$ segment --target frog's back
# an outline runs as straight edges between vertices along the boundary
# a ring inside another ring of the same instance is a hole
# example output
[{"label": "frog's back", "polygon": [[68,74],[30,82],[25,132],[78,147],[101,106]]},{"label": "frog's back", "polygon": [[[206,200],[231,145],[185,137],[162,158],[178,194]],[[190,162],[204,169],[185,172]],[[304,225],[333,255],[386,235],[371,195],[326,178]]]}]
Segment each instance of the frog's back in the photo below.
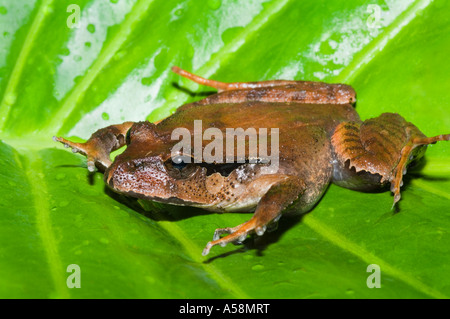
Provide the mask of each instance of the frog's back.
[{"label": "frog's back", "polygon": [[[331,137],[337,125],[342,122],[353,121],[360,121],[359,117],[351,104],[310,104],[288,103],[250,102],[232,104],[211,104],[206,107],[196,107],[195,103],[186,105],[177,110],[177,112],[157,125],[159,133],[169,136],[174,129],[181,127],[187,128],[193,136],[195,120],[201,120],[202,130],[210,128],[219,128],[225,137],[227,128],[232,129],[241,128],[245,130],[253,128],[257,131],[262,128],[266,128],[269,135],[272,129],[278,129],[279,173],[299,176],[313,188],[319,179],[324,181],[330,178],[332,157]],[[204,148],[212,140],[203,140]],[[269,136],[268,147],[270,153],[271,142]],[[223,143],[225,156],[225,143]]]},{"label": "frog's back", "polygon": [[[296,158],[305,156],[312,157],[308,150],[318,147],[327,147],[335,128],[340,122],[361,121],[352,104],[312,104],[290,103],[250,102],[231,104],[211,104],[206,107],[196,107],[195,103],[182,106],[170,117],[157,124],[159,134],[166,135],[169,139],[174,129],[182,127],[188,129],[192,135],[194,131],[194,121],[201,120],[201,127],[203,131],[209,128],[216,128],[221,130],[225,137],[226,129],[234,129],[241,128],[245,130],[252,128],[258,132],[260,128],[266,128],[269,135],[272,128],[279,130],[280,161],[286,156]],[[204,140],[203,144],[209,144],[209,140]]]},{"label": "frog's back", "polygon": [[[211,104],[206,107],[196,107],[195,102],[181,107],[171,116],[161,122],[157,125],[158,133],[170,139],[172,133],[175,129],[183,127],[189,130],[193,136],[194,128],[194,121],[201,120],[201,129],[216,128],[221,130],[224,137],[227,129],[234,129],[241,128],[245,130],[252,128],[258,132],[260,128],[266,128],[269,135],[272,128],[279,130],[280,160],[303,157],[313,158],[311,152],[315,152],[317,148],[328,147],[331,136],[339,122],[360,121],[359,117],[351,104],[312,104],[290,103],[250,102],[243,103]],[[203,140],[203,146],[209,143],[209,140]]]},{"label": "frog's back", "polygon": [[317,104],[258,102],[244,102],[242,103],[216,104],[211,104],[206,107],[196,107],[196,103],[188,104],[181,107],[171,116],[161,122],[158,126],[161,131],[171,131],[178,127],[184,127],[193,130],[194,120],[202,120],[203,129],[210,127],[214,127],[224,130],[227,128],[279,128],[284,131],[309,126],[318,126],[323,128],[328,131],[332,131],[340,123],[344,121],[359,121],[359,117],[351,104]]}]

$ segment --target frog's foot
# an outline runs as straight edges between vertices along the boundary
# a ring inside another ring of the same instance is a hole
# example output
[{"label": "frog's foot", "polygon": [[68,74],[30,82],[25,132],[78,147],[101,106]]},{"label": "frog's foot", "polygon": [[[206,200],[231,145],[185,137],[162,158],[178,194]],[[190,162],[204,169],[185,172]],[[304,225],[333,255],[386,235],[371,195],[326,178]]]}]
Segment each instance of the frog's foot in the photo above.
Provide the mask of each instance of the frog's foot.
[{"label": "frog's foot", "polygon": [[[256,218],[252,218],[247,222],[242,224],[235,227],[220,228],[215,230],[213,238],[213,241],[208,242],[202,253],[203,257],[207,255],[213,246],[218,245],[225,247],[228,243],[232,243],[241,244],[246,238],[250,234],[254,232],[261,237],[265,233],[267,226],[263,225],[257,227],[257,222]],[[229,234],[224,237],[219,237],[223,234]]]},{"label": "frog's foot", "polygon": [[58,142],[62,143],[66,147],[70,147],[74,153],[79,153],[87,157],[87,167],[90,172],[94,172],[96,167],[103,171],[111,165],[111,162],[109,154],[113,151],[125,145],[126,139],[125,137],[127,132],[134,122],[126,122],[118,125],[112,125],[96,131],[85,143],[76,143],[63,138],[54,136],[53,139]]},{"label": "frog's foot", "polygon": [[67,140],[61,137],[54,136],[53,139],[58,142],[61,142],[64,146],[68,148],[68,147],[72,148],[72,152],[81,154],[87,157],[87,167],[90,172],[95,172],[96,163],[101,166],[102,169],[105,169],[111,165],[111,161],[108,155],[103,154],[102,150],[95,145],[95,143],[88,143],[90,142],[82,143],[78,143]]},{"label": "frog's foot", "polygon": [[[259,237],[264,234],[268,226],[279,219],[283,210],[288,206],[294,202],[305,189],[305,185],[298,177],[294,176],[280,175],[277,182],[271,186],[268,192],[260,200],[254,214],[250,220],[240,225],[230,228],[224,228],[216,229],[212,241],[208,242],[202,253],[203,256],[207,255],[212,247],[216,245],[224,246],[230,242],[241,243],[246,239],[247,235],[255,232]],[[220,238],[223,233],[228,235]]]},{"label": "frog's foot", "polygon": [[403,175],[405,175],[407,170],[407,163],[411,158],[411,154],[414,148],[418,146],[425,145],[433,144],[439,141],[450,141],[450,134],[443,134],[438,136],[430,137],[419,137],[413,138],[402,148],[401,152],[401,156],[399,162],[396,166],[393,173],[391,180],[391,191],[394,195],[394,202],[392,208],[401,198],[400,189],[403,184]]},{"label": "frog's foot", "polygon": [[[282,217],[280,213],[269,225],[265,225],[260,227],[253,227],[250,225],[245,225],[249,223],[249,222],[233,227],[221,228],[215,230],[213,237],[213,241],[209,242],[203,252],[203,256],[209,253],[210,248],[216,245],[224,246],[230,242],[238,245],[243,243],[243,242],[247,237],[250,234],[254,231],[257,235],[262,236],[266,230],[270,232],[276,230],[279,218]],[[232,236],[220,237],[225,234],[230,235],[234,234]]]}]

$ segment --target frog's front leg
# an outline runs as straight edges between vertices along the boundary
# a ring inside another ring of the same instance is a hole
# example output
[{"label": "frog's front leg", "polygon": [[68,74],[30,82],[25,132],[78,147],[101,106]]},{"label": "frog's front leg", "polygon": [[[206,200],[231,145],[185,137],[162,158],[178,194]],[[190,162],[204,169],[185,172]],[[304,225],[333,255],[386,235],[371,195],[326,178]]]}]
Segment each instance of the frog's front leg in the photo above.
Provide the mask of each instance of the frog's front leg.
[{"label": "frog's front leg", "polygon": [[[212,246],[219,245],[224,246],[231,242],[243,242],[249,233],[255,232],[259,236],[263,235],[266,230],[268,224],[278,220],[283,210],[294,202],[306,189],[305,183],[299,178],[295,176],[285,176],[280,181],[273,185],[261,199],[257,206],[254,214],[250,220],[236,227],[216,229],[212,242],[208,242],[202,254],[207,256]],[[220,238],[220,234],[228,234],[227,236]]]},{"label": "frog's front leg", "polygon": [[67,147],[71,147],[74,153],[79,152],[87,157],[87,162],[88,170],[92,172],[95,170],[95,167],[104,172],[111,164],[110,153],[120,148],[126,144],[126,134],[134,122],[125,122],[117,125],[112,125],[101,129],[92,134],[88,141],[84,143],[78,143],[67,140],[61,137],[54,137],[54,140],[62,143]]}]

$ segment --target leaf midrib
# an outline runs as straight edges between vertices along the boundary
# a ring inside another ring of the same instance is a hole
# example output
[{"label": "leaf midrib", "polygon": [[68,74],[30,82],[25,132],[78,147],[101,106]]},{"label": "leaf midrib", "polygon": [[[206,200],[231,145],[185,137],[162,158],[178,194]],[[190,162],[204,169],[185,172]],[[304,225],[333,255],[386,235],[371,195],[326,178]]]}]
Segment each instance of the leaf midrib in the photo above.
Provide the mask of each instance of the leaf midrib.
[{"label": "leaf midrib", "polygon": [[58,298],[70,298],[63,273],[64,269],[59,255],[57,243],[50,218],[50,209],[47,199],[49,195],[45,179],[43,178],[44,172],[42,168],[42,161],[37,152],[28,152],[26,156],[28,162],[26,166],[25,173],[29,183],[36,213],[36,224],[38,232],[42,241],[43,247],[46,254],[46,258],[49,266],[49,270]]}]

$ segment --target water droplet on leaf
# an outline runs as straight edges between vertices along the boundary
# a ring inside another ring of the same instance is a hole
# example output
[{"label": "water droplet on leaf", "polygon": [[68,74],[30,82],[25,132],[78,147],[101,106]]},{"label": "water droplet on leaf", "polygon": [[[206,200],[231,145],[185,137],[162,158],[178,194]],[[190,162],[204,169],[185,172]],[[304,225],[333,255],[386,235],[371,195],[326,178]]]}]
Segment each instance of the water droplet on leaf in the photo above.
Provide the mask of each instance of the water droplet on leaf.
[{"label": "water droplet on leaf", "polygon": [[208,0],[207,3],[209,8],[214,9],[212,10],[216,10],[220,8],[221,4],[221,0]]},{"label": "water droplet on leaf", "polygon": [[62,201],[59,203],[59,207],[65,207],[69,205],[69,202],[67,201]]},{"label": "water droplet on leaf", "polygon": [[259,271],[264,269],[264,266],[259,264],[258,265],[254,265],[251,269],[257,271]]},{"label": "water droplet on leaf", "polygon": [[150,77],[144,77],[141,79],[141,83],[144,85],[148,85],[147,86],[151,84],[152,82]]},{"label": "water droplet on leaf", "polygon": [[61,55],[67,56],[70,55],[70,50],[67,48],[63,48],[61,51]]},{"label": "water droplet on leaf", "polygon": [[15,102],[17,98],[17,95],[15,93],[11,92],[6,94],[4,100],[7,105],[13,105]]},{"label": "water droplet on leaf", "polygon": [[96,30],[94,25],[93,24],[89,24],[87,27],[87,30],[91,33],[95,33],[95,29]]}]

